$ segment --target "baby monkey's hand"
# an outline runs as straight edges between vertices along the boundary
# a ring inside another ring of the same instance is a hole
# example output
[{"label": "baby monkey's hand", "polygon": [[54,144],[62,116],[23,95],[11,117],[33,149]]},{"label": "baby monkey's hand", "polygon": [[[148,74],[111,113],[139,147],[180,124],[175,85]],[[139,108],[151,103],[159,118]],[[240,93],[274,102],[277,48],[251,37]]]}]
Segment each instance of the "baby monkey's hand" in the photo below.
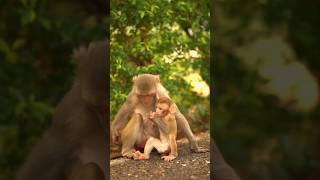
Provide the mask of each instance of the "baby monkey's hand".
[{"label": "baby monkey's hand", "polygon": [[149,112],[147,116],[149,118],[147,119],[153,120],[155,117],[155,112],[151,112],[153,111]]}]

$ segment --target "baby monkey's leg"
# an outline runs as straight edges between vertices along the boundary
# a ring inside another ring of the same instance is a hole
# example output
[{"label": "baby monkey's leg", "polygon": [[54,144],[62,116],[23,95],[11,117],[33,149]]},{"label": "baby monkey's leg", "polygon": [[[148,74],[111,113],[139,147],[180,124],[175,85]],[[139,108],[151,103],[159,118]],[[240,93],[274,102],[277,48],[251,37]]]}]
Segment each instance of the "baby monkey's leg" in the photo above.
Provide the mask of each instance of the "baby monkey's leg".
[{"label": "baby monkey's leg", "polygon": [[154,147],[155,149],[155,144],[158,143],[156,138],[150,137],[147,141],[144,148],[144,153],[142,153],[139,151],[134,152],[133,154],[133,158],[136,160],[145,160],[149,159],[150,154],[153,149]]},{"label": "baby monkey's leg", "polygon": [[153,149],[154,148],[160,153],[164,153],[168,151],[169,146],[168,143],[164,142],[161,142],[159,139],[151,137],[147,142],[145,147],[144,152],[145,155],[149,155],[150,153]]},{"label": "baby monkey's leg", "polygon": [[133,156],[135,160],[144,160],[149,159],[151,151],[152,151],[154,147],[159,153],[163,153],[167,152],[169,147],[168,143],[162,143],[159,139],[151,137],[147,140],[147,141],[145,145],[144,152],[145,153],[142,153],[139,151],[134,152],[133,155]]}]

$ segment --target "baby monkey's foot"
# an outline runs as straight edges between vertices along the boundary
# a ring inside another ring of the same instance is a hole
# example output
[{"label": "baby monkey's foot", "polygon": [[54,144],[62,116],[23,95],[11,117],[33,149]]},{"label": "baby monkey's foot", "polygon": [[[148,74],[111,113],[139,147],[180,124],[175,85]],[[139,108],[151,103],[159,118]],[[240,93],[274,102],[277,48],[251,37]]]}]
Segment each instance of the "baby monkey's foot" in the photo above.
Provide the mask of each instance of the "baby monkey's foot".
[{"label": "baby monkey's foot", "polygon": [[146,160],[150,158],[144,155],[144,154],[139,151],[137,151],[133,153],[133,159],[136,160]]},{"label": "baby monkey's foot", "polygon": [[140,151],[136,151],[132,153],[132,156],[134,160],[137,160],[141,154],[141,152]]}]

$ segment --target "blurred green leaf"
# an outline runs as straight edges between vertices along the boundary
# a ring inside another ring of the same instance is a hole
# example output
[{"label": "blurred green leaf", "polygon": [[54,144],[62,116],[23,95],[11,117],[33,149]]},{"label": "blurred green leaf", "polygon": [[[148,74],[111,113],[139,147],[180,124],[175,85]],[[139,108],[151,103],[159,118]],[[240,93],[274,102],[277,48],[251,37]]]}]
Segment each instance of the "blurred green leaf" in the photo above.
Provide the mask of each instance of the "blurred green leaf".
[{"label": "blurred green leaf", "polygon": [[29,9],[27,10],[26,10],[21,18],[21,21],[22,25],[26,25],[34,21],[36,17],[36,14],[34,10],[33,9]]}]

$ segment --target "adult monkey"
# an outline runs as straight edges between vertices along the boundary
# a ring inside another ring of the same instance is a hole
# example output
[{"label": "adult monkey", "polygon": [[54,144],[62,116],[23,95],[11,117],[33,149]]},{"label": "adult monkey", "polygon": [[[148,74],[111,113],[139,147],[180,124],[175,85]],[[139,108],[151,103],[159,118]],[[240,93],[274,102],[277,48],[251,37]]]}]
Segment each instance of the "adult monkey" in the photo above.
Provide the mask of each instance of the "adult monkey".
[{"label": "adult monkey", "polygon": [[74,52],[74,57],[77,62],[77,69],[74,83],[70,91],[64,97],[58,105],[54,114],[52,126],[47,130],[43,136],[35,146],[30,155],[17,174],[16,179],[19,180],[103,180],[107,178],[107,139],[107,126],[106,122],[107,104],[107,78],[108,74],[107,63],[109,56],[109,43],[106,41],[89,44],[89,48],[81,48]]},{"label": "adult monkey", "polygon": [[[149,126],[144,122],[146,118],[145,115],[149,112],[155,110],[155,106],[156,98],[164,96],[170,98],[168,92],[162,85],[160,81],[159,75],[146,74],[142,74],[138,76],[133,78],[133,87],[127,98],[126,102],[122,106],[119,111],[116,115],[114,121],[112,122],[111,129],[112,141],[117,144],[122,143],[122,147],[121,152],[122,156],[131,158],[135,150],[135,146],[138,146],[139,148],[143,148],[146,141],[146,133],[154,137],[159,137],[159,133],[154,126]],[[180,130],[181,134],[186,136],[190,143],[190,148],[192,152],[208,152],[208,149],[199,147],[195,138],[192,132],[188,122],[182,114],[177,107],[176,111],[175,116],[177,123],[178,133]],[[111,159],[115,156],[111,154]]]},{"label": "adult monkey", "polygon": [[211,150],[211,162],[212,166],[211,167],[212,179],[217,180],[240,180],[240,178],[236,172],[234,170],[224,159],[213,138],[211,138],[211,144],[210,142]]}]

